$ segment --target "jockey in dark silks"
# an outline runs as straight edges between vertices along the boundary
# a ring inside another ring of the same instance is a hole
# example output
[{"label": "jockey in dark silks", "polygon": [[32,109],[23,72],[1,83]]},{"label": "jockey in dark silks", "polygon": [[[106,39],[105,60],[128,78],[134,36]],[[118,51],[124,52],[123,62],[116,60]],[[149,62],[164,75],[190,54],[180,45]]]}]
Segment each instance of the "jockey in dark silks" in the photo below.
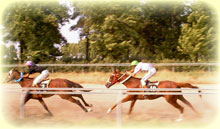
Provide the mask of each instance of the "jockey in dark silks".
[{"label": "jockey in dark silks", "polygon": [[24,76],[24,77],[28,77],[30,74],[39,73],[41,74],[35,78],[32,85],[34,87],[38,87],[37,85],[42,81],[48,77],[49,76],[49,72],[45,67],[37,66],[37,65],[32,62],[34,61],[27,61],[25,65],[26,65],[28,69],[27,70],[27,71]]}]

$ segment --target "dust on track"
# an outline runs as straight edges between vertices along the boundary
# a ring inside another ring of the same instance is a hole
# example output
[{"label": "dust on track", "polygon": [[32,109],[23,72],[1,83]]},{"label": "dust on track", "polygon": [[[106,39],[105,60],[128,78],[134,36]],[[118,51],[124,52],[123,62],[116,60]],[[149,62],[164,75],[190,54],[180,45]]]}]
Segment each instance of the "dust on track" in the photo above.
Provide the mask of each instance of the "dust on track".
[{"label": "dust on track", "polygon": [[[45,127],[67,127],[71,126],[88,127],[117,127],[117,109],[113,110],[112,113],[108,114],[106,113],[109,107],[113,105],[117,102],[118,96],[114,94],[85,94],[83,95],[87,103],[92,104],[93,106],[93,111],[86,113],[77,105],[65,100],[61,99],[59,96],[55,95],[49,98],[43,99],[54,116],[50,117],[39,102],[36,100],[30,100],[25,106],[25,119],[21,119],[20,114],[21,94],[5,93],[3,97],[4,101],[2,105],[3,105],[3,114],[6,120],[13,125],[17,126],[18,125],[22,127],[39,125]],[[128,110],[131,102],[129,102],[122,104],[122,121],[123,127],[133,127],[160,126],[164,127],[165,126],[169,127],[169,124],[173,124],[175,120],[179,115],[179,111],[173,107],[169,104],[162,97],[154,100],[142,100],[137,101],[134,107],[133,111],[131,115],[127,115]],[[202,99],[197,95],[184,95],[187,100],[202,114],[199,116],[183,103],[179,102],[184,108],[184,120],[180,123],[176,123],[176,126],[184,126],[188,127],[195,126],[207,126],[209,122],[215,120],[218,112],[218,105],[215,103],[219,101],[219,95],[203,95]],[[96,84],[81,84],[86,88],[105,88],[104,85]],[[116,85],[111,88],[125,88],[124,86],[120,85]],[[204,87],[212,87],[209,85],[201,85],[201,84],[197,86]],[[20,87],[17,85],[7,85],[7,87]]]}]

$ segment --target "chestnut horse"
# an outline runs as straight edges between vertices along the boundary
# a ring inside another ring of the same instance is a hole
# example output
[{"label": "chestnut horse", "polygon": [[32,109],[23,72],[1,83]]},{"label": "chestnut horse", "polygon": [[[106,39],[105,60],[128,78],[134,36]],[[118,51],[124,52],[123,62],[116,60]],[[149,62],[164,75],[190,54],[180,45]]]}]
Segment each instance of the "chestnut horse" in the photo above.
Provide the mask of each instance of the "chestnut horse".
[{"label": "chestnut horse", "polygon": [[[20,81],[18,82],[22,88],[31,88],[34,78],[24,77],[20,77],[21,73],[16,69],[13,69],[9,71],[8,78],[8,82],[15,79]],[[62,79],[56,78],[58,79],[52,79],[48,87],[51,88],[84,88],[79,84],[66,79]],[[91,108],[87,109],[81,104],[79,100],[74,99],[73,96],[81,99],[85,106],[89,107],[93,106],[87,103],[86,103],[82,95],[80,94],[58,94],[61,98],[69,101],[76,104],[82,108],[85,112],[91,111]],[[39,95],[35,94],[28,94],[25,99],[24,105],[25,104],[31,99],[34,99],[39,100],[39,101],[46,110],[48,111],[49,115],[53,116],[52,115],[52,114],[46,105],[43,99],[44,98],[50,97],[54,95],[55,94],[43,94]],[[62,92],[72,92],[74,91],[68,90],[55,90],[53,91]]]},{"label": "chestnut horse", "polygon": [[[176,108],[180,111],[180,115],[178,119],[175,121],[180,121],[183,119],[183,115],[184,109],[182,106],[177,103],[177,100],[180,100],[192,109],[195,113],[199,114],[195,108],[191,105],[191,103],[184,98],[183,95],[128,95],[123,99],[110,108],[109,109],[107,113],[110,113],[115,107],[121,103],[128,102],[126,101],[131,101],[130,109],[129,110],[128,114],[130,114],[137,99],[138,100],[142,100],[147,99],[151,100],[156,99],[160,97],[164,97],[167,102]],[[141,85],[140,78],[136,78],[128,75],[129,74],[122,74],[116,70],[115,70],[108,80],[105,85],[108,89],[109,88],[116,83],[119,82],[126,86],[128,88],[141,88]],[[171,81],[160,81],[158,87],[159,88],[183,88],[181,87],[188,88],[199,88],[196,86],[192,86],[191,84],[187,83],[179,83]],[[164,91],[156,91],[159,92],[166,92]],[[142,91],[137,91],[140,92],[144,92]],[[165,91],[168,92],[172,92],[170,91]],[[200,89],[199,92],[201,92]],[[131,90],[130,92],[132,92]],[[201,95],[200,96],[201,98]]]}]

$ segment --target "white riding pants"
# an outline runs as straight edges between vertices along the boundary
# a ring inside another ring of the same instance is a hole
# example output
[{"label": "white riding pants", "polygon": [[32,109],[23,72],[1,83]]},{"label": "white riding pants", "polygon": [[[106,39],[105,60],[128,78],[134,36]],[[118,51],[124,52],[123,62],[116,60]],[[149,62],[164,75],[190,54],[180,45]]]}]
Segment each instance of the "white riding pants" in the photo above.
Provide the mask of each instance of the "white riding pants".
[{"label": "white riding pants", "polygon": [[147,80],[153,76],[154,74],[155,76],[156,70],[155,68],[150,68],[152,69],[148,70],[148,72],[141,80],[142,87],[143,86],[147,85],[146,84],[146,80]]},{"label": "white riding pants", "polygon": [[33,85],[35,85],[39,83],[43,80],[47,78],[49,75],[49,71],[47,70],[43,70],[45,71],[42,71],[40,75],[35,78],[33,82]]}]

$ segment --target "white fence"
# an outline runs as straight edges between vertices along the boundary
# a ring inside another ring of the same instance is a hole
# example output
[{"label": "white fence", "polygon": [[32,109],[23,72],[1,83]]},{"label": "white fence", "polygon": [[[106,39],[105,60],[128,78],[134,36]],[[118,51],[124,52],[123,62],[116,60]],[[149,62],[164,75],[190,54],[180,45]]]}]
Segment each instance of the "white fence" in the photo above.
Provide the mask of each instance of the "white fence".
[{"label": "white fence", "polygon": [[[194,94],[216,94],[220,93],[220,88],[218,87],[214,88],[173,88],[160,88],[154,89],[154,92],[152,92],[152,89],[146,88],[137,88],[119,89],[93,88],[3,88],[4,91],[10,93],[19,93],[23,91],[27,91],[27,90],[31,91],[30,94],[117,94],[120,92],[122,93],[120,94],[135,95],[145,94],[148,95],[175,95]],[[188,91],[195,91],[193,92],[187,93],[187,90]],[[198,90],[200,90],[203,92],[198,93]],[[182,93],[179,91],[186,91],[186,92]],[[91,91],[89,92],[84,92],[86,91]],[[139,92],[141,91],[146,91],[144,92]],[[62,90],[62,92],[58,91],[61,90]],[[211,91],[212,92],[207,92],[207,91]],[[170,92],[171,91],[173,92]],[[213,92],[214,91],[216,92]]]},{"label": "white fence", "polygon": [[[79,66],[83,67],[98,66],[109,66],[107,67],[112,66],[130,66],[130,63],[106,63],[104,64],[37,64],[40,66],[56,67],[63,66],[67,66],[78,67],[76,66],[80,67]],[[220,63],[152,63],[156,66],[220,66]],[[0,65],[0,67],[25,67],[25,65],[21,64],[4,64]]]},{"label": "white fence", "polygon": [[[3,88],[3,91],[11,93],[21,93],[22,91],[21,108],[21,118],[23,119],[25,116],[25,109],[24,107],[25,99],[28,94],[117,94],[118,96],[118,100],[119,102],[122,98],[122,95],[195,95],[214,94],[220,94],[220,89],[217,85],[216,87],[208,88],[161,88],[154,89],[154,91],[151,90],[153,89],[145,88],[135,88],[121,89],[117,89],[97,88]],[[121,104],[117,107],[117,124],[120,129],[122,127],[122,123],[121,112],[122,114]],[[82,90],[88,90],[91,92],[85,92]],[[62,90],[62,92],[56,91],[58,90]],[[202,91],[203,92],[198,92],[198,90]],[[183,91],[185,92],[180,92]]]}]

